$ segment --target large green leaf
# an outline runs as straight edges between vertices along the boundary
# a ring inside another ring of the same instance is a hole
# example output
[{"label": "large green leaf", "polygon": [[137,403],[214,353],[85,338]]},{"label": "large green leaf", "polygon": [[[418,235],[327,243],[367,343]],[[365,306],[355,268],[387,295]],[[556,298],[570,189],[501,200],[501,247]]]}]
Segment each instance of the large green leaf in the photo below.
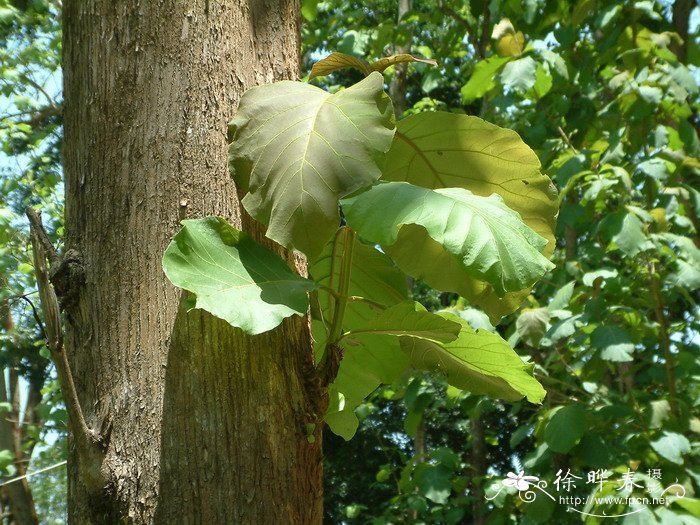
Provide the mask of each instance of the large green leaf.
[{"label": "large green leaf", "polygon": [[[525,223],[549,242],[542,253],[549,258],[555,247],[554,232],[558,207],[556,190],[549,178],[541,173],[539,158],[514,131],[501,128],[476,117],[444,112],[427,112],[409,116],[397,123],[397,131],[381,178],[392,181],[404,181],[431,189],[462,187],[477,195],[488,196],[497,192],[508,207],[518,212]],[[502,298],[495,295],[487,284],[473,281],[463,287],[462,295],[488,312],[494,322],[516,309],[529,291],[509,294]]]},{"label": "large green leaf", "polygon": [[[345,352],[337,377],[329,389],[330,403],[324,419],[333,432],[349,440],[353,436],[359,423],[353,411],[380,385],[394,382],[406,369],[409,361],[400,348],[398,337],[415,337],[446,341],[454,340],[459,332],[460,325],[428,312],[420,304],[408,301],[405,277],[393,264],[387,256],[371,246],[362,243],[355,238],[348,294],[352,296],[368,299],[377,305],[361,301],[350,301],[345,311],[343,326],[347,334],[339,343]],[[332,242],[327,245],[319,259],[310,267],[310,272],[320,285],[336,288],[340,265],[340,249],[334,250]],[[333,297],[324,290],[319,290],[319,307],[327,323],[332,313]],[[326,334],[320,321],[312,324],[317,356],[326,343]],[[337,243],[341,243],[348,230],[342,228],[336,237]],[[383,310],[379,305],[389,307]]]},{"label": "large green leaf", "polygon": [[460,324],[462,328],[458,337],[454,342],[441,343],[415,338],[401,338],[401,345],[413,365],[419,368],[445,374],[449,384],[476,394],[482,394],[511,401],[519,400],[524,397],[534,403],[540,403],[546,394],[544,390],[531,374],[531,369],[498,334],[482,330],[474,331],[467,322],[448,312],[441,312],[437,314]]},{"label": "large green leaf", "polygon": [[239,187],[249,192],[242,202],[247,211],[256,219],[268,226],[266,235],[287,248],[295,248],[305,253],[311,260],[315,259],[339,225],[338,198],[370,185],[380,176],[379,164],[389,148],[394,132],[394,117],[389,97],[383,92],[383,76],[374,72],[360,83],[332,95],[311,85],[287,81],[255,87],[246,92],[242,98],[238,111],[229,128],[231,138],[230,155],[231,170]]},{"label": "large green leaf", "polygon": [[444,112],[426,112],[413,115],[399,121],[393,143],[386,157],[386,163],[382,176],[383,180],[402,181],[432,189],[459,187],[466,189],[477,195],[486,196],[496,193],[500,195],[508,207],[518,212],[525,223],[549,242],[545,253],[552,253],[554,246],[554,231],[558,209],[556,190],[550,179],[539,171],[541,166],[537,155],[522,140],[516,132],[496,126],[477,117]]},{"label": "large green leaf", "polygon": [[363,335],[389,335],[401,337],[411,337],[439,342],[449,342],[455,340],[460,331],[459,324],[427,311],[421,304],[413,301],[407,301],[391,307],[379,313],[373,318],[351,329],[345,337],[353,339]]},{"label": "large green leaf", "polygon": [[306,314],[308,306],[308,293],[316,288],[316,284],[294,273],[278,255],[259,245],[248,235],[232,227],[222,217],[209,217],[204,219],[182,221],[183,227],[170,244],[163,257],[163,268],[168,278],[173,284],[194,294],[196,301],[193,307],[203,309],[250,334],[258,334],[275,328],[285,318],[295,314],[302,316]]},{"label": "large green leaf", "polygon": [[521,290],[531,285],[554,266],[538,252],[547,242],[523,223],[517,214],[505,206],[498,196],[482,197],[460,188],[430,190],[402,182],[384,182],[376,185],[367,191],[343,200],[342,205],[349,225],[367,240],[381,245],[401,269],[436,288],[460,293],[471,279],[486,281],[501,295],[508,291]]}]

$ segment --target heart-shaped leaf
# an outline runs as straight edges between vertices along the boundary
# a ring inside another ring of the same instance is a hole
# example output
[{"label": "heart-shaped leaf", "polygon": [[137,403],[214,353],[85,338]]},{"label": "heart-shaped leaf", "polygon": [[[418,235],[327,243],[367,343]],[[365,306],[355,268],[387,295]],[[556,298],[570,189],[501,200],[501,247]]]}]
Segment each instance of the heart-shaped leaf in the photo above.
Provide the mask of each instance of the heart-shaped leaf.
[{"label": "heart-shaped leaf", "polygon": [[444,374],[449,384],[476,394],[481,394],[510,401],[518,400],[524,397],[534,403],[540,403],[545,395],[545,390],[531,374],[531,369],[498,334],[482,330],[473,331],[466,321],[450,313],[442,312],[437,314],[460,324],[462,328],[457,339],[448,343],[441,343],[415,338],[401,338],[402,348],[416,367]]},{"label": "heart-shaped leaf", "polygon": [[381,245],[402,270],[438,289],[462,293],[465,284],[474,279],[489,282],[500,295],[529,287],[554,266],[539,252],[547,242],[523,223],[517,213],[508,208],[498,196],[481,197],[461,188],[431,190],[403,182],[383,182],[366,191],[341,201],[348,224],[367,240]]},{"label": "heart-shaped leaf", "polygon": [[389,97],[383,92],[383,76],[378,73],[373,73],[356,85],[332,95],[311,85],[287,81],[255,87],[247,91],[242,98],[239,109],[229,128],[232,143],[230,147],[230,161],[232,172],[239,187],[249,191],[242,202],[246,210],[257,220],[268,225],[266,235],[283,246],[300,250],[313,261],[339,226],[338,199],[372,183],[380,177],[380,163],[389,147],[394,133],[394,117]]},{"label": "heart-shaped leaf", "polygon": [[173,239],[163,256],[163,268],[170,281],[176,286],[193,293],[196,301],[193,307],[203,309],[250,334],[258,334],[272,329],[279,325],[283,319],[292,315],[305,315],[309,304],[307,293],[317,288],[317,284],[294,273],[280,256],[256,243],[249,235],[232,227],[222,217],[209,217],[204,219],[182,221],[183,227]]}]

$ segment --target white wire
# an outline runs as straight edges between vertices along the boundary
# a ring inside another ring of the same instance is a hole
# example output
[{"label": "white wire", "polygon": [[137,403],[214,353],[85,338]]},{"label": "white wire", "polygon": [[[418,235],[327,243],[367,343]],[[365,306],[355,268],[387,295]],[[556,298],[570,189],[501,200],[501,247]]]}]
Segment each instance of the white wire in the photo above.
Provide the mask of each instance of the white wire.
[{"label": "white wire", "polygon": [[31,472],[21,476],[16,477],[0,483],[0,487],[4,486],[23,479],[28,478],[33,475],[45,472],[52,469],[57,468],[66,464],[68,462],[65,460],[58,463],[44,468],[36,471]]}]

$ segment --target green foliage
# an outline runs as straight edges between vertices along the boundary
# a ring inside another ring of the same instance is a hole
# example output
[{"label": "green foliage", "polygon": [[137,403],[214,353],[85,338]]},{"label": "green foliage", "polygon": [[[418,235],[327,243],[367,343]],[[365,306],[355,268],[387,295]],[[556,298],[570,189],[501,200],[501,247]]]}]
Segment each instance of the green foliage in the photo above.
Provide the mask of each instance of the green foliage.
[{"label": "green foliage", "polygon": [[283,319],[292,315],[305,315],[309,305],[307,293],[316,288],[314,283],[292,272],[284,261],[278,255],[256,243],[250,236],[232,227],[221,217],[210,217],[205,219],[183,221],[183,227],[165,252],[164,259],[167,263],[164,268],[169,279],[178,286],[193,293],[196,300],[187,307],[204,309],[251,334],[256,334],[272,329],[281,323]]},{"label": "green foliage", "polygon": [[[336,0],[319,3],[316,20],[305,25],[306,56],[350,41],[345,35],[351,19],[355,56],[393,54],[396,45],[435,59],[441,66],[437,74],[419,64],[409,64],[405,96],[406,117],[398,122],[391,154],[412,118],[438,119],[436,109],[455,119],[482,119],[518,132],[542,162],[536,169],[551,176],[560,191],[558,220],[554,202],[550,227],[559,241],[553,254],[556,267],[528,293],[480,305],[499,317],[525,305],[520,314],[507,315],[495,329],[519,352],[529,354],[547,394],[542,408],[513,410],[496,402],[489,413],[476,409],[466,393],[444,399],[444,390],[420,376],[421,394],[414,398],[402,393],[414,380],[408,372],[400,381],[376,393],[369,412],[363,409],[357,439],[393,443],[387,452],[391,462],[358,465],[357,470],[374,468],[390,474],[386,481],[375,481],[375,490],[392,490],[392,497],[364,506],[365,497],[353,487],[346,489],[354,498],[335,495],[326,501],[332,513],[349,505],[359,510],[356,518],[336,518],[351,523],[446,522],[529,523],[579,523],[582,515],[566,511],[566,505],[523,502],[516,491],[504,491],[490,502],[480,492],[498,486],[508,472],[535,475],[552,485],[559,470],[581,476],[600,468],[617,481],[605,484],[599,495],[618,495],[619,477],[630,468],[639,477],[632,496],[648,497],[649,469],[660,471],[658,482],[665,488],[678,480],[686,496],[666,503],[577,506],[576,510],[592,514],[635,514],[619,519],[625,523],[695,523],[700,517],[696,502],[700,487],[698,464],[698,333],[700,201],[697,70],[698,32],[695,22],[684,45],[676,34],[689,20],[672,18],[674,2],[458,2],[412,1],[412,9],[398,21],[395,3]],[[384,169],[382,178],[428,187],[434,161],[423,161],[426,151],[448,164],[448,146],[439,124],[419,136],[436,135],[432,146],[409,144]],[[424,459],[446,445],[461,461],[451,472],[449,497],[431,500],[411,475]],[[479,304],[479,295],[448,296],[431,292],[420,282],[414,296],[460,315]],[[401,436],[395,437],[399,409],[388,411],[383,396],[396,400],[410,422]],[[538,233],[547,238],[507,196],[521,196],[515,175],[511,192],[494,189]],[[391,170],[402,160],[413,167],[415,179],[393,177]],[[584,478],[568,495],[584,497],[595,494]],[[331,90],[348,79],[340,71],[322,80]],[[344,447],[326,449],[331,468],[343,457]],[[478,195],[489,195],[451,180],[449,186],[463,187]],[[587,524],[616,521],[583,516]],[[462,518],[451,518],[448,511],[462,510]],[[690,60],[679,59],[686,44]]]},{"label": "green foliage", "polygon": [[467,322],[449,313],[441,313],[445,317],[463,326],[456,341],[441,344],[434,341],[402,340],[402,349],[409,354],[412,363],[418,368],[434,371],[444,374],[451,385],[476,394],[481,394],[512,401],[519,400],[524,396],[533,403],[541,403],[545,395],[544,389],[531,375],[531,367],[526,364],[499,335],[486,331],[474,331]]},{"label": "green foliage", "polygon": [[[4,483],[16,472],[15,464],[31,472],[52,464],[53,458],[64,459],[61,444],[65,435],[65,413],[61,396],[52,390],[51,367],[42,331],[34,311],[37,295],[24,211],[28,205],[41,209],[50,236],[55,243],[62,234],[62,195],[60,157],[62,110],[60,67],[61,38],[60,2],[49,0],[0,0],[0,372],[4,376],[1,398],[3,410],[3,443],[17,443],[11,450],[0,451],[4,466]],[[54,476],[52,472],[27,479],[41,523],[65,523],[65,468]],[[2,505],[4,516],[13,514],[12,498],[5,498]]]},{"label": "green foliage", "polygon": [[385,182],[373,186],[370,190],[342,201],[347,221],[363,238],[381,245],[401,269],[439,289],[460,292],[462,282],[471,280],[486,281],[501,297],[508,291],[518,291],[530,286],[553,266],[540,252],[548,242],[525,225],[518,214],[506,206],[498,196],[480,197],[460,188],[450,188],[431,190],[406,183]]},{"label": "green foliage", "polygon": [[[329,523],[466,523],[483,519],[488,523],[580,523],[582,517],[540,495],[535,503],[524,503],[513,488],[486,502],[509,472],[523,471],[552,483],[560,470],[580,475],[598,468],[615,480],[630,468],[640,477],[632,494],[641,497],[654,480],[666,487],[678,481],[687,495],[666,505],[629,506],[592,504],[577,509],[590,514],[638,512],[619,521],[626,523],[696,523],[700,518],[698,452],[698,352],[700,269],[698,235],[700,202],[697,71],[687,65],[698,63],[698,34],[693,26],[686,43],[689,61],[679,60],[681,45],[671,3],[578,0],[574,2],[514,1],[469,2],[412,0],[412,9],[398,21],[395,1],[303,0],[304,71],[331,48],[351,57],[359,70],[335,69],[314,81],[332,94],[361,78],[370,57],[392,56],[403,45],[410,55],[436,59],[440,68],[408,61],[404,113],[388,153],[362,154],[368,168],[357,175],[369,185],[378,180],[405,182],[431,190],[457,186],[484,198],[495,192],[538,234],[550,241],[543,253],[548,257],[553,249],[556,267],[533,288],[499,298],[484,282],[472,281],[461,297],[428,289],[424,282],[408,280],[385,253],[353,236],[346,297],[358,298],[345,303],[341,334],[362,328],[393,305],[408,304],[407,281],[413,297],[435,310],[446,308],[476,329],[489,327],[532,363],[526,364],[510,349],[509,357],[526,377],[531,366],[548,393],[540,409],[519,401],[507,406],[445,385],[446,365],[469,368],[442,348],[454,345],[392,335],[349,335],[342,340],[345,356],[332,390],[327,423],[350,443],[328,434],[323,447],[327,455],[326,516]],[[1,334],[3,362],[43,385],[46,360],[40,360],[41,338],[28,305],[17,297],[34,290],[20,212],[27,203],[43,205],[52,233],[61,231],[59,149],[61,104],[55,77],[60,49],[58,2],[0,1],[0,89],[5,103],[0,120],[0,276],[11,276],[0,292],[11,301],[16,331]],[[260,216],[270,222],[275,207],[261,197],[277,191],[290,199],[280,212],[296,221],[310,212],[322,218],[309,226],[318,239],[284,237],[286,246],[323,253],[310,264],[311,277],[321,288],[310,295],[318,359],[323,353],[334,316],[347,235],[337,212],[337,200],[350,194],[347,180],[336,179],[322,210],[299,206],[301,191],[283,191],[252,175],[257,137],[250,141],[250,172],[237,182],[258,185]],[[529,146],[521,160],[492,167],[454,150],[478,137],[485,142],[501,133],[522,145],[517,135],[494,125],[516,130]],[[448,358],[431,378],[415,370],[405,346],[429,345]],[[48,392],[40,412],[48,417],[27,432],[27,445],[41,439],[40,427],[62,430],[60,400]],[[534,214],[521,209],[530,193],[522,191],[525,168],[539,182]],[[491,126],[490,133],[451,132],[444,119]],[[475,176],[434,185],[434,166],[459,166],[452,174]],[[56,479],[29,478],[43,509],[50,490]],[[588,497],[597,487],[578,479],[579,487],[565,495]],[[523,305],[527,308],[491,327],[477,304],[490,312],[494,323]],[[323,100],[331,96],[294,83],[299,92]],[[604,482],[598,495],[619,495],[617,483]],[[558,202],[541,172],[551,175],[560,191]],[[505,387],[502,378],[480,374],[477,379]],[[434,119],[437,124],[411,127],[412,120]],[[396,67],[385,70],[387,84],[396,77]],[[615,520],[587,517],[586,523],[607,523]],[[659,469],[661,479],[650,478],[647,469]],[[259,88],[266,99],[274,85]],[[42,522],[58,518],[42,511]]]},{"label": "green foliage", "polygon": [[[237,115],[230,125],[230,165],[238,186],[247,191],[242,203],[252,216],[267,225],[266,237],[307,254],[314,282],[297,276],[278,257],[217,217],[185,222],[163,257],[163,267],[171,282],[195,295],[194,307],[204,309],[253,335],[275,328],[288,315],[307,313],[307,291],[312,293],[313,332],[318,366],[323,368],[330,352],[340,349],[345,356],[329,390],[329,405],[325,419],[331,429],[349,440],[358,426],[355,410],[379,385],[393,383],[410,367],[443,373],[451,384],[476,392],[510,400],[525,398],[539,404],[545,393],[531,374],[531,368],[497,334],[473,330],[466,321],[450,314],[435,315],[416,302],[405,301],[406,276],[394,266],[443,290],[472,294],[474,287],[486,296],[485,286],[500,298],[511,292],[524,293],[553,266],[541,252],[551,243],[556,201],[550,180],[539,173],[539,161],[516,134],[478,120],[444,113],[408,117],[395,137],[394,115],[379,72],[392,64],[418,61],[410,55],[395,55],[370,64],[336,52],[320,62],[311,75],[323,75],[351,66],[368,75],[358,83],[332,94],[306,84],[285,81],[250,89],[242,98]],[[425,176],[413,161],[417,153],[428,167]],[[545,239],[524,222],[520,214],[546,235]],[[340,209],[347,225],[341,227]],[[381,246],[381,252],[363,242]],[[514,195],[513,178],[520,195]]]}]

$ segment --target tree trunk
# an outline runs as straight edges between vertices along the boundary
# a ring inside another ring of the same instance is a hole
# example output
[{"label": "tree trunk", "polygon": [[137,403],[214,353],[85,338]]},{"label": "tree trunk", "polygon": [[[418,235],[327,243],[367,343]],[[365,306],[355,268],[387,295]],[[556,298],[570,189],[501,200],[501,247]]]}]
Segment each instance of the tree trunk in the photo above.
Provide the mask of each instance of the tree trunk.
[{"label": "tree trunk", "polygon": [[[207,1],[64,0],[64,22],[66,245],[73,260],[67,279],[58,290],[67,321],[66,347],[87,424],[108,437],[101,462],[102,484],[79,477],[80,452],[72,441],[69,466],[69,518],[72,523],[304,523],[320,523],[322,515],[322,455],[319,437],[310,445],[303,426],[310,416],[303,378],[313,364],[308,322],[296,316],[268,334],[252,337],[201,311],[184,312],[181,293],[165,280],[160,258],[182,219],[218,214],[260,239],[263,231],[242,212],[227,166],[227,125],[243,92],[252,85],[298,76],[299,58],[298,0]],[[284,254],[303,274],[306,263]]]},{"label": "tree trunk", "polygon": [[672,21],[675,31],[680,37],[682,41],[680,44],[674,42],[673,49],[681,63],[687,64],[688,44],[689,35],[690,15],[695,3],[691,0],[676,0],[673,2],[672,15]]},{"label": "tree trunk", "polygon": [[[5,369],[0,367],[0,402],[9,403],[12,407],[11,411],[0,414],[0,450],[10,450],[14,456],[15,476],[24,476],[26,472],[26,464],[31,452],[25,455],[22,431],[20,424],[20,406],[19,389],[15,387],[9,389],[5,377]],[[3,490],[9,507],[8,512],[11,516],[9,523],[24,525],[38,524],[38,519],[31,491],[26,478],[4,485]],[[7,335],[14,339],[14,325],[10,305],[6,300],[1,300],[0,305],[0,326]],[[32,417],[36,404],[36,398],[31,396],[33,391],[30,386],[30,395],[25,411],[25,422]],[[16,370],[12,370],[12,363],[10,363],[9,378],[16,374]],[[0,282],[0,288],[6,283]]]},{"label": "tree trunk", "polygon": [[474,499],[472,521],[473,525],[483,525],[485,521],[484,479],[487,473],[488,467],[487,449],[483,422],[481,414],[477,413],[470,417],[471,449],[472,477],[471,483],[472,487],[472,495]]},{"label": "tree trunk", "polygon": [[[407,72],[408,63],[402,63],[395,66],[395,74],[390,86],[390,92],[395,114],[397,119],[401,116],[405,108],[406,104]],[[399,0],[398,11],[398,23],[400,26],[403,17],[412,9],[412,0]],[[410,39],[406,44],[399,46],[394,50],[396,54],[411,53],[411,43]]]}]

